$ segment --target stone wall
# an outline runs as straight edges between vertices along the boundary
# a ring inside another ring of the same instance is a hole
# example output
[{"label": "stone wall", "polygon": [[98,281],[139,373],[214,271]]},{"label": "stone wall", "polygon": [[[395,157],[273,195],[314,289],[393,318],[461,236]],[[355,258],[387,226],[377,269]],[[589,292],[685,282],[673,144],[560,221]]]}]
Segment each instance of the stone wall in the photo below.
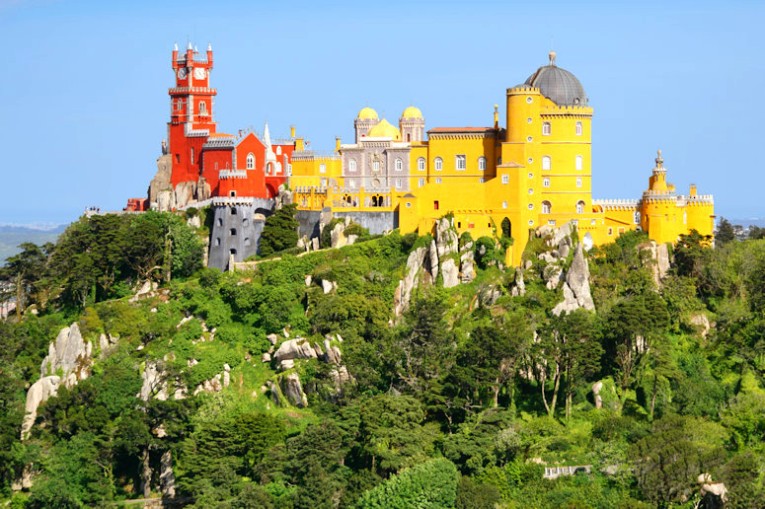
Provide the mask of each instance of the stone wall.
[{"label": "stone wall", "polygon": [[223,270],[227,270],[232,254],[235,262],[240,262],[257,253],[260,237],[262,233],[266,216],[270,215],[273,209],[273,200],[261,199],[249,199],[249,202],[243,201],[239,203],[224,201],[213,203],[213,225],[210,240],[208,266]]},{"label": "stone wall", "polygon": [[315,238],[319,238],[320,234],[320,225],[322,212],[316,211],[312,211],[298,210],[296,213],[296,218],[299,224],[299,237]]},{"label": "stone wall", "polygon": [[354,222],[369,230],[369,233],[373,235],[380,234],[390,231],[398,227],[398,212],[334,212],[333,217],[341,219],[349,218]]}]

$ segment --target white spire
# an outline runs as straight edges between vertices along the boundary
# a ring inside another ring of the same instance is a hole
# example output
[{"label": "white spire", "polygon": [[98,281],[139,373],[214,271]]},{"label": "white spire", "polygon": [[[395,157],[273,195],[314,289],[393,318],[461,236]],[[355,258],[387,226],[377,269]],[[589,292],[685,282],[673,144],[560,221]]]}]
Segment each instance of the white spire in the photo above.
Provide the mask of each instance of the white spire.
[{"label": "white spire", "polygon": [[187,50],[191,50],[193,49],[192,44],[190,41],[188,43]]},{"label": "white spire", "polygon": [[208,43],[207,51],[212,51],[212,47],[211,43]]},{"label": "white spire", "polygon": [[264,129],[264,142],[266,150],[265,151],[265,161],[267,165],[270,162],[277,162],[277,159],[272,147],[272,145],[268,123],[266,121]]},{"label": "white spire", "polygon": [[176,43],[174,43],[173,51],[174,49],[174,51],[178,51],[178,44]]}]

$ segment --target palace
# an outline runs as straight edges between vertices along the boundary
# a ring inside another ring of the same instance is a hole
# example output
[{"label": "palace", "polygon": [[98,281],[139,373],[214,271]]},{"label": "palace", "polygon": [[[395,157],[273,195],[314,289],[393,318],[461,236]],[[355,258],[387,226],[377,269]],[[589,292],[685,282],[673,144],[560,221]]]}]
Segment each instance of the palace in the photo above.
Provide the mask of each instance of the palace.
[{"label": "palace", "polygon": [[[680,195],[668,181],[660,150],[646,189],[639,200],[596,200],[592,199],[591,128],[593,111],[581,82],[570,72],[556,65],[556,53],[550,52],[548,64],[537,69],[525,82],[506,90],[506,125],[499,125],[499,105],[495,105],[491,126],[425,128],[425,117],[416,106],[405,107],[396,127],[370,107],[362,108],[354,121],[355,143],[343,144],[338,137],[332,154],[319,155],[310,150],[292,127],[290,139],[272,143],[267,124],[262,138],[249,131],[235,136],[217,132],[213,116],[214,89],[208,86],[214,58],[210,47],[202,59],[190,44],[184,55],[174,49],[172,59],[176,87],[170,88],[169,146],[165,143],[148,201],[152,208],[171,209],[209,200],[215,209],[215,224],[211,235],[210,264],[221,268],[255,253],[265,217],[272,211],[279,190],[289,188],[297,205],[302,234],[315,237],[328,217],[349,218],[377,234],[398,228],[403,233],[430,233],[438,219],[450,213],[459,232],[469,232],[472,237],[512,237],[507,263],[519,264],[531,230],[574,222],[586,246],[606,243],[628,230],[642,229],[657,243],[675,242],[679,235],[694,229],[704,235],[713,235],[715,215],[712,195],[698,195],[694,184],[687,195]],[[143,208],[135,202],[129,208]]]}]

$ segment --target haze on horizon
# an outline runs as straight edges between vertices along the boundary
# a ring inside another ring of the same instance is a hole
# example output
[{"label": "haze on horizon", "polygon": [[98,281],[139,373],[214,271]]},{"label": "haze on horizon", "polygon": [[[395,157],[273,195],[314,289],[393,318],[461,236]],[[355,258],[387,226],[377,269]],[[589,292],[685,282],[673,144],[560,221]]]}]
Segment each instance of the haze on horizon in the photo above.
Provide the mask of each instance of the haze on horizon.
[{"label": "haze on horizon", "polygon": [[765,18],[765,5],[752,2],[679,1],[669,6],[653,1],[621,6],[597,1],[578,2],[576,9],[563,0],[520,5],[495,0],[358,3],[333,1],[321,6],[305,1],[274,5],[263,2],[132,2],[128,4],[86,1],[22,0],[0,2],[0,38],[5,55],[5,79],[0,80],[0,96],[5,97],[0,133],[5,191],[0,208],[0,223],[67,222],[77,218],[88,205],[119,211],[128,197],[143,196],[154,173],[169,114],[167,90],[173,83],[169,56],[174,42],[183,48],[189,41],[203,50],[211,42],[216,55],[211,84],[219,90],[214,109],[220,132],[233,132],[250,127],[260,132],[267,120],[274,137],[286,137],[293,123],[315,150],[331,151],[335,136],[351,141],[354,116],[362,106],[371,106],[395,124],[403,108],[413,103],[424,112],[427,130],[436,126],[491,125],[493,104],[504,104],[505,88],[521,83],[556,51],[558,65],[574,73],[582,81],[595,113],[593,121],[593,198],[638,198],[646,185],[657,147],[662,149],[670,179],[683,194],[693,181],[702,193],[715,195],[716,215],[734,218],[764,217],[755,152],[761,140],[760,101],[747,95],[765,88],[761,20]]}]

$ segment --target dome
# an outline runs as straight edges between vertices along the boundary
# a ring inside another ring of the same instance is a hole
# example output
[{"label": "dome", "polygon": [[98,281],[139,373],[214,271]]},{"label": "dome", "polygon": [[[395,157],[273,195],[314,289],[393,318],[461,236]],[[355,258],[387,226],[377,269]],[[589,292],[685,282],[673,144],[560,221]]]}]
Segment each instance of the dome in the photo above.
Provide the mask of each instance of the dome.
[{"label": "dome", "polygon": [[541,67],[525,81],[524,85],[528,85],[534,87],[539,88],[542,94],[560,106],[587,105],[588,101],[586,94],[580,81],[570,72],[555,65],[555,53],[551,51],[549,65]]},{"label": "dome", "polygon": [[409,106],[402,113],[401,117],[405,119],[423,119],[422,113],[420,109],[414,106]]},{"label": "dome", "polygon": [[391,138],[400,142],[401,138],[401,134],[399,129],[389,123],[386,119],[382,119],[379,123],[370,129],[367,133],[367,137]]},{"label": "dome", "polygon": [[376,120],[379,118],[377,112],[373,109],[369,107],[363,107],[359,112],[357,116],[358,119],[369,120]]}]

